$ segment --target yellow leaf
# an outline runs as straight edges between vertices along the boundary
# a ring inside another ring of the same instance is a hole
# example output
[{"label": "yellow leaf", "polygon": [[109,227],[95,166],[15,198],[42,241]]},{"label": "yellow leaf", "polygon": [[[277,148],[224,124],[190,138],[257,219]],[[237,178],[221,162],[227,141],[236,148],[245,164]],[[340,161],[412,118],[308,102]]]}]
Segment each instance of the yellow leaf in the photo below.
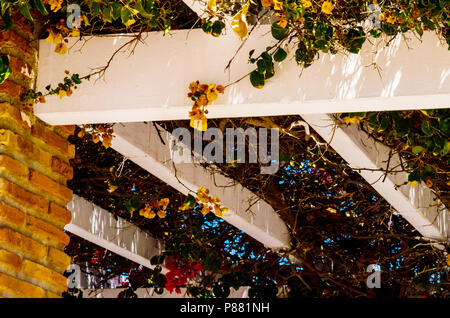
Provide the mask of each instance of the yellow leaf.
[{"label": "yellow leaf", "polygon": [[215,14],[217,10],[216,0],[208,0],[207,7],[211,12],[215,15]]},{"label": "yellow leaf", "polygon": [[190,127],[194,128],[194,129],[202,131],[206,131],[207,129],[207,121],[206,117],[201,118],[203,119],[197,119],[191,118],[190,123]]},{"label": "yellow leaf", "polygon": [[249,0],[242,8],[233,18],[231,22],[231,26],[233,30],[237,33],[241,40],[249,33],[247,21],[246,19],[246,15],[248,11],[249,5]]},{"label": "yellow leaf", "polygon": [[80,35],[80,30],[78,28],[74,28],[69,34],[68,36],[75,37],[79,37]]},{"label": "yellow leaf", "polygon": [[123,24],[127,27],[128,27],[135,23],[136,22],[135,19],[131,18],[133,19],[129,19],[126,23]]},{"label": "yellow leaf", "polygon": [[68,49],[66,45],[64,43],[61,43],[57,44],[55,48],[55,52],[60,54],[62,55],[66,54]]},{"label": "yellow leaf", "polygon": [[332,3],[328,1],[324,1],[322,5],[322,11],[323,13],[331,15],[332,13],[332,9],[333,11],[334,7]]}]

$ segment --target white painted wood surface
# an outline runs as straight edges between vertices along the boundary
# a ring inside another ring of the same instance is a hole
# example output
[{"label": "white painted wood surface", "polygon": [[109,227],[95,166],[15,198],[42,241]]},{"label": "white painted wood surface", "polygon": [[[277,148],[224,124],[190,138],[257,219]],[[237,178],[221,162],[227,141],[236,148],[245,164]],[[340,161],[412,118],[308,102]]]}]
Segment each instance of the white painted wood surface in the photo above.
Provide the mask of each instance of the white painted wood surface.
[{"label": "white painted wood surface", "polygon": [[[432,32],[426,32],[421,42],[412,35],[405,35],[410,38],[408,46],[400,36],[386,48],[382,42],[372,46],[367,40],[360,54],[336,55],[321,54],[320,58],[310,67],[304,70],[297,66],[292,56],[293,49],[286,62],[276,66],[276,74],[261,90],[253,88],[247,78],[227,88],[225,94],[220,96],[209,109],[208,118],[288,115],[293,114],[328,113],[426,108],[448,108],[450,103],[450,61],[447,48]],[[231,31],[219,38],[206,34],[201,30],[177,30],[166,36],[159,32],[147,33],[145,39],[146,45],[139,44],[131,55],[130,51],[118,53],[107,70],[105,78],[82,83],[70,98],[48,97],[46,103],[36,105],[35,112],[40,118],[51,124],[69,124],[149,121],[187,119],[192,101],[186,96],[189,83],[196,80],[206,83],[227,84],[233,82],[253,70],[255,66],[248,63],[248,52],[255,48],[257,55],[273,42],[267,25],[261,25],[251,36],[236,56],[229,70],[225,71],[226,65],[236,52],[241,43],[238,37]],[[85,44],[74,39],[69,43],[70,51],[65,55],[54,54],[54,45],[40,41],[38,87],[41,91],[49,84],[55,86],[64,78],[64,69],[85,76],[91,69],[104,66],[113,53],[131,37],[124,35],[91,38]],[[380,74],[374,67],[374,61],[379,68]]]},{"label": "white painted wood surface", "polygon": [[[68,203],[67,207],[72,213],[72,218],[71,223],[65,226],[65,230],[106,249],[135,262],[149,268],[155,268],[150,263],[150,258],[163,252],[163,244],[158,240],[154,238],[134,225],[119,217],[117,221],[110,212],[101,208],[79,196],[74,195],[73,200]],[[168,272],[164,267],[162,272]]]},{"label": "white painted wood surface", "polygon": [[173,163],[170,145],[170,133],[162,129],[161,134],[164,144],[161,141],[160,137],[151,123],[119,123],[114,126],[115,136],[111,147],[120,153],[185,195],[190,193],[194,195],[200,186],[210,189],[210,195],[216,196],[229,210],[224,216],[224,220],[238,228],[270,248],[275,249],[289,248],[289,232],[285,224],[271,206],[250,191],[234,181],[218,173],[212,174],[200,166],[193,163]]}]

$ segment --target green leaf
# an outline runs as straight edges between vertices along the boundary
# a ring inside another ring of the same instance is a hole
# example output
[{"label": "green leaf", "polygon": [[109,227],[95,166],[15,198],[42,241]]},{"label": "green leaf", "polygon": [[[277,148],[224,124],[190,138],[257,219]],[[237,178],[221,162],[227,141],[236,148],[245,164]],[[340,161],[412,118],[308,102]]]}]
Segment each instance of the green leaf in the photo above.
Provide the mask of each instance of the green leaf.
[{"label": "green leaf", "polygon": [[211,34],[212,30],[213,23],[212,21],[208,21],[202,24],[202,29],[205,33],[210,34]]},{"label": "green leaf", "polygon": [[433,132],[428,121],[424,121],[423,123],[422,121],[421,129],[424,134],[428,137],[431,137],[433,134]]},{"label": "green leaf", "polygon": [[130,200],[130,203],[132,207],[133,207],[135,211],[136,210],[140,209],[140,208],[142,204],[142,199],[138,196],[134,195]]},{"label": "green leaf", "polygon": [[259,59],[257,62],[257,69],[259,73],[263,74],[266,70],[267,69],[265,60],[263,59]]},{"label": "green leaf", "polygon": [[102,13],[102,20],[105,22],[111,23],[112,21],[112,7],[106,6],[108,7],[104,7]]},{"label": "green leaf", "polygon": [[195,207],[196,203],[196,201],[195,197],[190,194],[185,198],[185,199],[184,203],[188,205],[188,206],[192,208]]},{"label": "green leaf", "polygon": [[284,49],[280,48],[275,52],[273,58],[276,62],[280,62],[284,60],[287,56],[287,52]]},{"label": "green leaf", "polygon": [[283,28],[276,22],[274,22],[271,27],[271,33],[274,38],[278,40],[282,40],[288,36],[289,32],[288,28]]},{"label": "green leaf", "polygon": [[28,19],[32,21],[33,21],[33,17],[31,16],[30,11],[29,11],[31,7],[30,6],[28,3],[24,3],[26,4],[21,5],[19,9],[23,16]]},{"label": "green leaf", "polygon": [[0,59],[0,84],[1,84],[9,77],[12,72],[12,70],[9,64],[9,59],[6,55],[2,55]]},{"label": "green leaf", "polygon": [[250,81],[252,85],[256,88],[261,88],[264,86],[265,82],[265,80],[264,75],[255,70],[256,71],[251,72],[250,75]]},{"label": "green leaf", "polygon": [[418,154],[425,150],[425,148],[421,146],[416,146],[412,148],[412,152],[415,154]]},{"label": "green leaf", "polygon": [[212,32],[211,32],[213,36],[219,36],[222,32],[222,31],[225,26],[225,25],[222,21],[218,20],[214,22],[212,26]]},{"label": "green leaf", "polygon": [[121,16],[122,23],[125,24],[132,18],[132,14],[131,10],[130,10],[126,7],[122,7],[120,14]]},{"label": "green leaf", "polygon": [[9,9],[2,15],[2,19],[5,25],[5,30],[6,30],[10,29],[13,24],[13,21],[10,15],[10,9]]},{"label": "green leaf", "polygon": [[34,0],[35,7],[44,15],[48,15],[48,11],[46,9],[42,0]]},{"label": "green leaf", "polygon": [[112,16],[114,20],[117,20],[121,15],[121,4],[118,2],[113,2],[112,5]]}]

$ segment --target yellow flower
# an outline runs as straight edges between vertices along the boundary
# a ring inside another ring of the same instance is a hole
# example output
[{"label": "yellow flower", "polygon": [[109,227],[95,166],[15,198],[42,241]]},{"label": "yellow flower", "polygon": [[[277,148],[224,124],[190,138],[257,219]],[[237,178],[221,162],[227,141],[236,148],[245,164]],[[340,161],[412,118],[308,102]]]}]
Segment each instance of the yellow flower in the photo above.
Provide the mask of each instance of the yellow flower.
[{"label": "yellow flower", "polygon": [[189,89],[191,92],[192,93],[196,93],[197,91],[199,82],[197,81],[193,82],[192,81],[189,85]]},{"label": "yellow flower", "polygon": [[207,95],[208,102],[212,102],[216,100],[218,96],[219,93],[217,89],[215,84],[210,84],[208,88],[206,93]]},{"label": "yellow flower", "polygon": [[332,3],[328,1],[324,1],[322,5],[322,11],[323,13],[331,15],[332,13],[332,9],[333,11],[334,7]]},{"label": "yellow flower", "polygon": [[56,12],[61,9],[61,7],[63,0],[48,0],[47,3],[50,4],[50,9],[54,12]]},{"label": "yellow flower", "polygon": [[223,217],[223,214],[219,206],[217,205],[214,206],[214,211],[217,216],[219,217]]},{"label": "yellow flower", "polygon": [[282,28],[286,28],[287,24],[287,22],[288,22],[286,18],[283,17],[278,23],[278,26],[279,24]]},{"label": "yellow flower", "polygon": [[274,1],[272,0],[261,0],[261,4],[265,7],[272,7],[270,6],[274,5]]},{"label": "yellow flower", "polygon": [[166,210],[168,205],[170,201],[169,198],[164,198],[159,201],[159,206],[162,207],[163,210]]},{"label": "yellow flower", "polygon": [[210,211],[211,213],[211,208],[208,206],[203,206],[202,210],[201,211],[202,214],[205,215],[207,215]]},{"label": "yellow flower", "polygon": [[201,202],[204,203],[208,203],[209,201],[208,197],[209,193],[209,190],[203,187],[200,187],[197,192],[197,195],[196,200]]},{"label": "yellow flower", "polygon": [[359,124],[362,119],[361,117],[357,116],[351,117],[351,118],[347,116],[343,118],[347,125],[348,124],[352,123],[357,124]]},{"label": "yellow flower", "polygon": [[233,30],[237,33],[241,40],[248,34],[248,26],[246,18],[249,6],[249,0],[242,8],[233,18],[231,22],[231,26]]},{"label": "yellow flower", "polygon": [[65,90],[61,89],[60,88],[58,94],[61,100],[65,95],[66,97],[67,93]]},{"label": "yellow flower", "polygon": [[396,17],[394,15],[390,15],[386,20],[386,22],[391,23],[389,24],[394,24],[396,21]]},{"label": "yellow flower", "polygon": [[281,1],[274,0],[274,9],[277,10],[283,10],[283,2]]},{"label": "yellow flower", "polygon": [[49,32],[49,36],[47,37],[45,41],[49,43],[51,43],[58,44],[62,42],[63,38],[61,34],[56,34],[52,31],[54,30],[49,29],[48,32]]},{"label": "yellow flower", "polygon": [[163,210],[158,210],[157,215],[161,218],[165,218],[166,214],[167,213]]},{"label": "yellow flower", "polygon": [[66,45],[64,43],[61,43],[57,44],[55,48],[55,52],[60,54],[62,55],[66,54],[68,49]]},{"label": "yellow flower", "polygon": [[304,8],[307,8],[312,6],[312,2],[307,0],[302,0],[302,4]]},{"label": "yellow flower", "polygon": [[384,11],[383,13],[379,14],[379,17],[380,21],[384,21],[386,19],[386,15]]}]

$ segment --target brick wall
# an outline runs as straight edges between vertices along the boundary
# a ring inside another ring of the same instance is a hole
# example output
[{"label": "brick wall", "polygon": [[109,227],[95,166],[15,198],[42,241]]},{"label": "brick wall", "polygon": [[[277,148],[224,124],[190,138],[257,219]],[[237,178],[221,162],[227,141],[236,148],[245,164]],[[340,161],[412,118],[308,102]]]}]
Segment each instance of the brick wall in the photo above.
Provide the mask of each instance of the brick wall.
[{"label": "brick wall", "polygon": [[67,141],[67,137],[73,133],[74,127],[52,127],[41,121],[32,114],[32,106],[21,103],[19,96],[25,90],[34,85],[36,72],[37,41],[33,41],[32,27],[23,20],[18,20],[11,30],[0,32],[0,54],[5,54],[9,56],[13,74],[0,87],[0,297],[60,297],[67,287],[67,279],[62,275],[70,263],[70,258],[62,251],[70,240],[62,228],[71,220],[71,213],[64,207],[72,198],[72,191],[65,186],[67,181],[74,175],[68,160],[74,156],[74,146]]}]

